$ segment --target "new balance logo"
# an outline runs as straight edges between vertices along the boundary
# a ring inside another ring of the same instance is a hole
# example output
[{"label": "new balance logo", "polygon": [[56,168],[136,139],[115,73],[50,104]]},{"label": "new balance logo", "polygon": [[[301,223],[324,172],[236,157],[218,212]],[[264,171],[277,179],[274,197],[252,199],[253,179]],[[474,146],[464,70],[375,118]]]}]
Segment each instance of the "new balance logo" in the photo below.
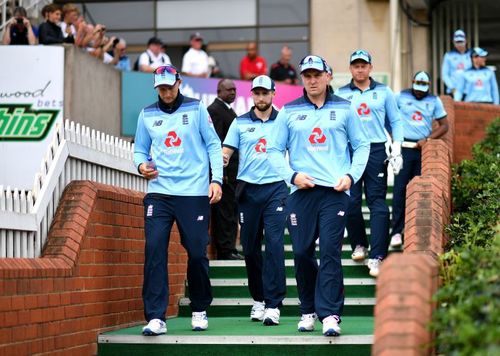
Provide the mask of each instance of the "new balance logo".
[{"label": "new balance logo", "polygon": [[197,217],[197,221],[203,221],[204,220],[204,216],[202,215],[201,215]]},{"label": "new balance logo", "polygon": [[276,211],[278,212],[282,212],[284,209],[284,208],[280,206],[281,207],[277,207]]},{"label": "new balance logo", "polygon": [[337,215],[340,216],[344,216],[345,214],[345,212],[343,211],[339,211]]},{"label": "new balance logo", "polygon": [[298,115],[296,118],[297,121],[302,121],[306,119],[307,115]]},{"label": "new balance logo", "polygon": [[254,127],[251,127],[247,128],[246,132],[250,132],[250,133],[255,131],[255,128]]},{"label": "new balance logo", "polygon": [[154,120],[153,127],[158,127],[162,125],[163,121],[164,120],[156,120],[155,122]]}]

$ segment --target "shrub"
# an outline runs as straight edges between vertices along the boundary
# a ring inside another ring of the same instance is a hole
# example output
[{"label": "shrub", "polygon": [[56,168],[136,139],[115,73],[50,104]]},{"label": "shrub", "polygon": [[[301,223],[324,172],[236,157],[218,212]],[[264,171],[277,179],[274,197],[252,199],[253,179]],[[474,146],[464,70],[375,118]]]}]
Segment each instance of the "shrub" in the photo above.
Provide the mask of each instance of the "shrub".
[{"label": "shrub", "polygon": [[432,328],[436,331],[436,347],[438,352],[448,355],[487,355],[500,354],[500,273],[500,226],[499,222],[500,210],[500,119],[496,119],[487,130],[487,138],[473,147],[473,160],[465,160],[453,169],[452,190],[454,212],[446,231],[450,238],[446,253],[441,256],[441,275],[443,284],[436,294],[437,308],[433,316]]}]

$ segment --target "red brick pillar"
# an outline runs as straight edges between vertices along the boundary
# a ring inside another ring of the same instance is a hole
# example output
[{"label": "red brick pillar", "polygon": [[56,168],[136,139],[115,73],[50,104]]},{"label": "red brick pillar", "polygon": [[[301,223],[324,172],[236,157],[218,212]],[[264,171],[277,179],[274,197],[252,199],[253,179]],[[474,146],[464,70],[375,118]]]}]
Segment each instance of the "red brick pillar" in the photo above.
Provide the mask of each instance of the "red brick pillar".
[{"label": "red brick pillar", "polygon": [[404,254],[392,254],[382,265],[380,274],[377,281],[377,290],[376,295],[374,344],[372,348],[372,355],[383,356],[425,355],[432,354],[432,349],[428,346],[432,340],[432,334],[428,329],[428,322],[431,318],[433,309],[432,298],[438,287],[438,264],[433,257],[422,254]]}]

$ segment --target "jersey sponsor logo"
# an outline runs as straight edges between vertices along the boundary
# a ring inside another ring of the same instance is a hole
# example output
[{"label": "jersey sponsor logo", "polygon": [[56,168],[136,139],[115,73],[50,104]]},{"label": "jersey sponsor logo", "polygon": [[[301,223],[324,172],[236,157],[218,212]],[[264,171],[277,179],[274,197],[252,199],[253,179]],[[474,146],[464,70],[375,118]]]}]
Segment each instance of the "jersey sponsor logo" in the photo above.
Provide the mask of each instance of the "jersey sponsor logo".
[{"label": "jersey sponsor logo", "polygon": [[458,64],[457,62],[456,70],[464,70],[465,68],[465,64],[463,62],[459,62]]},{"label": "jersey sponsor logo", "polygon": [[334,111],[330,111],[330,120],[332,120],[332,121],[336,120],[336,112]]},{"label": "jersey sponsor logo", "polygon": [[38,141],[44,139],[50,130],[60,110],[50,110],[46,109],[38,110],[33,110],[30,104],[0,104],[0,141],[10,140],[23,141]]},{"label": "jersey sponsor logo", "polygon": [[412,120],[415,121],[422,121],[423,117],[421,112],[420,111],[416,111],[412,116]]},{"label": "jersey sponsor logo", "polygon": [[168,147],[178,147],[180,146],[182,142],[180,138],[175,131],[170,131],[167,135],[167,136],[164,143]]},{"label": "jersey sponsor logo", "polygon": [[158,127],[162,125],[163,121],[164,120],[155,120],[153,124],[153,127]]},{"label": "jersey sponsor logo", "polygon": [[370,115],[371,111],[369,107],[366,103],[361,103],[357,109],[357,112],[359,116],[365,116]]},{"label": "jersey sponsor logo", "polygon": [[266,148],[267,142],[265,138],[261,138],[255,146],[255,151],[258,153],[266,153]]},{"label": "jersey sponsor logo", "polygon": [[482,89],[484,85],[482,80],[479,78],[478,78],[475,83],[475,87],[477,88],[481,88]]},{"label": "jersey sponsor logo", "polygon": [[309,137],[309,142],[313,145],[326,143],[326,137],[322,131],[321,128],[317,127],[312,130],[312,134]]},{"label": "jersey sponsor logo", "polygon": [[182,119],[182,124],[184,125],[188,125],[189,123],[188,119],[188,115],[187,114],[183,114]]}]

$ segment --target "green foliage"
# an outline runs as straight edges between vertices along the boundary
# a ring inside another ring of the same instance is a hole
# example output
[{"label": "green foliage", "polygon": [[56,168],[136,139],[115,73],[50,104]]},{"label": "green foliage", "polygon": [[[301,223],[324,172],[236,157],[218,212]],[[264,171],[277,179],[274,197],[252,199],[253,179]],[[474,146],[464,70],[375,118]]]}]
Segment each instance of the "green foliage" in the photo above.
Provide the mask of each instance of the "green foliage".
[{"label": "green foliage", "polygon": [[441,256],[441,274],[443,285],[436,294],[437,308],[433,316],[432,328],[436,333],[436,346],[438,353],[449,355],[500,355],[500,219],[500,119],[496,119],[487,130],[487,138],[473,147],[473,160],[466,160],[454,167],[454,173],[452,179],[452,191],[454,211],[451,221],[446,230],[450,238],[446,253]]}]

